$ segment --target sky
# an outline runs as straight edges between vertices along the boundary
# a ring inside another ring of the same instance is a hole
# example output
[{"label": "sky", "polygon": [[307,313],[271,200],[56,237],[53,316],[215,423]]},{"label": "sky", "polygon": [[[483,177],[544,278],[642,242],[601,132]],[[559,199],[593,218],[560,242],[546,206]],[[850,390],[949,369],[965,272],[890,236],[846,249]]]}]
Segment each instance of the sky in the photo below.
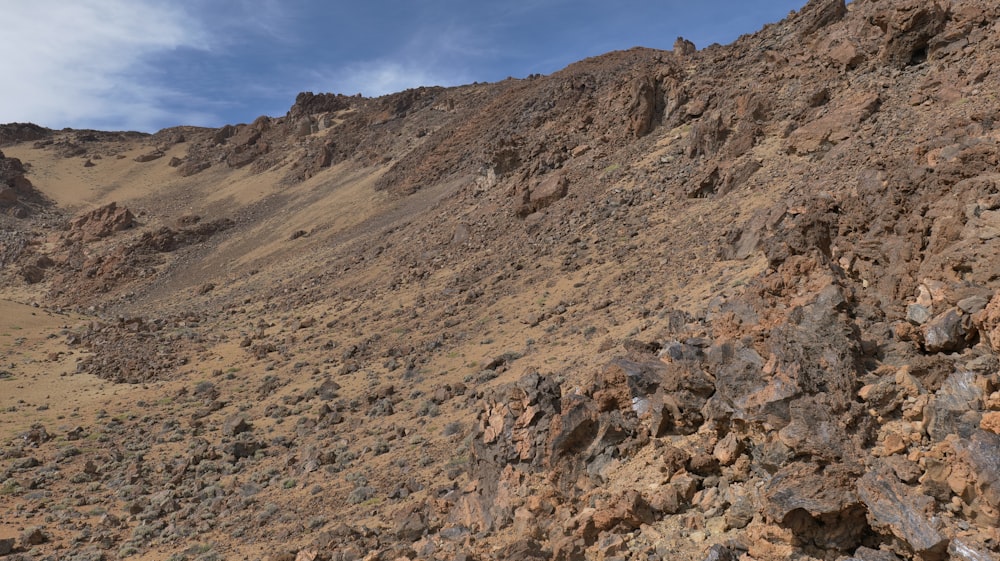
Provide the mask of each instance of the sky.
[{"label": "sky", "polygon": [[551,73],[584,58],[636,46],[669,49],[680,35],[703,47],[713,43],[727,44],[804,6],[805,0],[451,0],[0,0],[0,57],[4,76],[0,90],[0,123],[31,122],[52,128],[153,131],[176,125],[218,126],[249,122],[261,115],[283,116],[301,91],[361,94],[372,97],[420,86],[450,86]]}]

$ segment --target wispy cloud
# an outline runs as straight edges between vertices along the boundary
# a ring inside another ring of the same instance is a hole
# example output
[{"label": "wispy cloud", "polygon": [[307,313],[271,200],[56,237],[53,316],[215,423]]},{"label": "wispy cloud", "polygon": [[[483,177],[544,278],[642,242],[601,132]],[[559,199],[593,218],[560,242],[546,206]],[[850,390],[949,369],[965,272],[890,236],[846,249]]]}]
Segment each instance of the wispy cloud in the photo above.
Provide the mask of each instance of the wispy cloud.
[{"label": "wispy cloud", "polygon": [[319,88],[347,94],[360,93],[369,97],[379,96],[421,86],[453,86],[468,83],[474,80],[476,63],[491,55],[494,47],[487,46],[471,29],[453,24],[399,30],[409,34],[391,53],[365,60],[351,62],[316,72],[316,81]]},{"label": "wispy cloud", "polygon": [[[53,127],[92,127],[148,130],[171,112],[166,108],[182,94],[143,80],[156,74],[151,57],[179,49],[209,49],[209,41],[199,22],[176,4],[154,0],[35,0],[31,2],[6,2],[4,8],[5,29],[0,54],[5,62],[5,85],[0,90],[0,121],[29,120]],[[207,113],[192,110],[188,116],[195,121],[211,118]]]},{"label": "wispy cloud", "polygon": [[334,91],[351,95],[357,92],[370,98],[421,86],[452,86],[465,82],[460,74],[451,74],[440,72],[436,69],[408,61],[386,59],[360,63],[353,63],[337,71],[334,76],[324,76],[320,81],[332,84]]}]

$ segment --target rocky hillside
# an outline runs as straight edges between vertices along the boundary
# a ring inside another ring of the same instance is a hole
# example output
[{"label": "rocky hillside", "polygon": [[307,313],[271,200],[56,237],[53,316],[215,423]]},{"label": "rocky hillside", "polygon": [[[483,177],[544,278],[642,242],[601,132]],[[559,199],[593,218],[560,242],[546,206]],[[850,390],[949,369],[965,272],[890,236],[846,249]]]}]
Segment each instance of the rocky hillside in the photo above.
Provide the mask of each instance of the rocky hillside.
[{"label": "rocky hillside", "polygon": [[997,132],[1000,48],[1000,6],[988,0],[813,0],[788,18],[726,46],[699,48],[680,38],[672,51],[637,49],[587,59],[549,76],[451,88],[422,88],[374,99],[303,92],[286,115],[214,130],[180,127],[146,135],[4,125],[0,166],[0,345],[10,351],[0,370],[0,559],[346,560],[467,559],[982,561],[1000,557],[1000,136]]}]

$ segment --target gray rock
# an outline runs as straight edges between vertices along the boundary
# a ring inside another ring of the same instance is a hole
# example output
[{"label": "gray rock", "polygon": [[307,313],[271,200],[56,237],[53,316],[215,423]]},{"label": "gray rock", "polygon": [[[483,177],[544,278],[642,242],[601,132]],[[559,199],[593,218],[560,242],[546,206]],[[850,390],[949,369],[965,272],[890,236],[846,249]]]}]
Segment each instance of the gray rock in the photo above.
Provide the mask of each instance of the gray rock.
[{"label": "gray rock", "polygon": [[989,301],[988,299],[982,296],[970,296],[972,297],[964,298],[957,303],[957,307],[965,313],[968,314],[973,314],[982,310],[988,305]]},{"label": "gray rock", "polygon": [[222,430],[222,434],[225,436],[234,436],[252,429],[252,425],[248,422],[244,416],[236,414],[230,417],[223,423]]},{"label": "gray rock", "polygon": [[956,434],[967,439],[978,427],[981,417],[980,409],[982,393],[975,383],[975,374],[965,371],[958,371],[948,377],[936,393],[935,398],[925,410],[928,433],[934,441],[942,441],[950,434]]},{"label": "gray rock", "polygon": [[966,320],[955,307],[935,317],[923,326],[924,346],[928,352],[949,352],[961,350],[967,345],[966,335],[967,331],[965,326]]},{"label": "gray rock", "polygon": [[857,481],[857,495],[868,508],[869,520],[875,529],[885,529],[908,544],[919,556],[928,561],[940,560],[947,558],[948,539],[937,530],[924,515],[925,507],[934,500],[917,492],[901,483],[889,469],[883,467],[866,473]]},{"label": "gray rock", "polygon": [[15,545],[15,538],[6,538],[4,539],[0,539],[0,556],[5,555],[12,553]]},{"label": "gray rock", "polygon": [[960,457],[972,467],[975,474],[975,484],[981,499],[995,509],[1000,507],[1000,435],[981,430],[975,430],[960,452]]},{"label": "gray rock", "polygon": [[912,304],[907,307],[907,314],[906,319],[912,323],[919,325],[922,325],[928,322],[932,317],[931,312],[927,307],[917,304]]},{"label": "gray rock", "polygon": [[737,552],[720,544],[716,544],[711,547],[702,561],[735,561],[739,558],[740,554]]},{"label": "gray rock", "polygon": [[951,559],[965,561],[994,561],[995,557],[991,554],[975,548],[959,539],[953,539],[950,545],[948,551],[951,556]]},{"label": "gray rock", "polygon": [[903,561],[896,554],[890,551],[876,550],[861,546],[855,551],[854,556],[844,561]]},{"label": "gray rock", "polygon": [[49,536],[41,527],[29,527],[22,533],[21,540],[22,545],[27,547],[28,546],[39,545],[49,541]]}]

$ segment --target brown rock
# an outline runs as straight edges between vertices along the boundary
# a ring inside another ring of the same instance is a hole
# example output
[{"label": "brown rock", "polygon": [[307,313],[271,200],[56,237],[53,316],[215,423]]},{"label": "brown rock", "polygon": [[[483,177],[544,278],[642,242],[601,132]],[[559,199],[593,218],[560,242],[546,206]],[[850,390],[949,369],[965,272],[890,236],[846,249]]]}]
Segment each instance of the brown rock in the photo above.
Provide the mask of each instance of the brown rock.
[{"label": "brown rock", "polygon": [[682,497],[675,486],[669,484],[661,486],[651,493],[648,502],[651,508],[656,512],[664,514],[674,514],[681,511],[683,503]]},{"label": "brown rock", "polygon": [[549,206],[567,195],[569,183],[565,176],[561,174],[553,174],[544,179],[535,187],[529,191],[525,192],[524,201],[517,210],[518,216],[523,217],[543,209]]},{"label": "brown rock", "polygon": [[295,561],[315,561],[319,555],[319,551],[315,549],[303,549],[299,550],[295,557]]},{"label": "brown rock", "polygon": [[27,547],[43,544],[49,541],[50,537],[42,528],[36,527],[31,527],[24,531],[21,536],[21,542],[22,546]]},{"label": "brown rock", "polygon": [[995,434],[1000,434],[1000,411],[991,411],[984,413],[979,425],[984,430],[991,432]]},{"label": "brown rock", "polygon": [[651,77],[636,78],[632,86],[632,102],[629,108],[632,132],[637,138],[645,135],[653,128],[656,109],[657,84]]},{"label": "brown rock", "polygon": [[126,208],[117,206],[117,203],[113,202],[99,208],[81,215],[70,221],[69,225],[70,235],[81,239],[85,242],[95,241],[110,236],[115,233],[134,227],[136,223],[134,215]]},{"label": "brown rock", "polygon": [[223,435],[228,436],[234,436],[241,433],[249,431],[252,429],[252,425],[248,422],[244,416],[238,414],[230,417],[224,422],[221,430]]},{"label": "brown rock", "polygon": [[840,103],[838,108],[827,115],[800,127],[790,134],[788,140],[790,152],[796,154],[808,154],[826,149],[845,140],[853,133],[854,129],[878,110],[881,102],[878,93],[858,93]]},{"label": "brown rock", "polygon": [[772,520],[794,532],[797,538],[814,543],[821,547],[845,550],[857,546],[867,529],[864,507],[860,503],[854,489],[857,473],[842,465],[833,465],[822,468],[814,464],[794,463],[779,469],[764,490],[764,512]]},{"label": "brown rock", "polygon": [[693,42],[682,37],[678,37],[675,41],[672,49],[675,54],[681,56],[689,56],[697,52],[696,46]]},{"label": "brown rock", "polygon": [[720,464],[724,466],[729,466],[733,464],[743,452],[744,448],[743,442],[739,439],[735,433],[730,432],[717,443],[713,451],[713,454]]},{"label": "brown rock", "polygon": [[948,10],[935,2],[925,2],[921,0],[909,0],[897,3],[889,10],[882,12],[874,23],[887,30],[880,58],[884,63],[898,68],[911,64],[915,64],[927,59],[927,49],[932,38],[944,29],[948,16]]},{"label": "brown rock", "polygon": [[905,440],[898,434],[894,433],[889,433],[882,442],[884,455],[889,456],[907,451],[907,445]]},{"label": "brown rock", "polygon": [[981,333],[985,334],[987,340],[994,353],[1000,353],[1000,292],[996,292],[984,309],[973,316],[973,321]]},{"label": "brown rock", "polygon": [[844,0],[810,0],[800,11],[797,16],[799,27],[799,31],[803,36],[812,34],[820,29],[840,20],[847,14],[847,8]]},{"label": "brown rock", "polygon": [[607,502],[597,504],[593,516],[593,522],[598,531],[606,531],[618,528],[625,531],[635,530],[643,524],[647,524],[653,521],[652,508],[636,490],[629,490]]},{"label": "brown rock", "polygon": [[4,207],[11,206],[18,202],[18,193],[13,189],[9,188],[5,186],[0,186],[0,206]]},{"label": "brown rock", "polygon": [[151,152],[140,155],[134,158],[134,161],[142,163],[153,161],[162,157],[165,155],[163,151],[158,150]]},{"label": "brown rock", "polygon": [[396,515],[394,532],[397,538],[406,542],[414,542],[421,538],[428,529],[427,521],[420,506],[401,510]]}]

